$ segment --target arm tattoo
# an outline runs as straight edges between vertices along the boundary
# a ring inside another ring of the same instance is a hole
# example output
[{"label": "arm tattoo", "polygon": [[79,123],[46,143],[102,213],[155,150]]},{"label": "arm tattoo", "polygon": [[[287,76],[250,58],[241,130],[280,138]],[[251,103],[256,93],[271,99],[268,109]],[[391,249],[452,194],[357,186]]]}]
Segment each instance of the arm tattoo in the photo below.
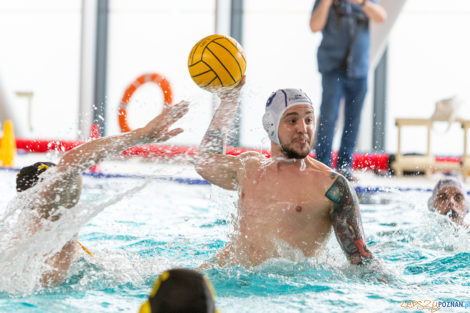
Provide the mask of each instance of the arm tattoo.
[{"label": "arm tattoo", "polygon": [[226,135],[224,131],[220,129],[215,129],[213,130],[209,129],[204,136],[202,145],[204,152],[210,153],[221,154],[225,154],[225,143]]},{"label": "arm tattoo", "polygon": [[338,242],[352,264],[363,264],[364,261],[374,258],[364,242],[364,238],[358,202],[347,181],[342,176],[338,176],[331,187],[327,191],[325,196],[333,202],[333,208],[330,212],[330,217]]}]

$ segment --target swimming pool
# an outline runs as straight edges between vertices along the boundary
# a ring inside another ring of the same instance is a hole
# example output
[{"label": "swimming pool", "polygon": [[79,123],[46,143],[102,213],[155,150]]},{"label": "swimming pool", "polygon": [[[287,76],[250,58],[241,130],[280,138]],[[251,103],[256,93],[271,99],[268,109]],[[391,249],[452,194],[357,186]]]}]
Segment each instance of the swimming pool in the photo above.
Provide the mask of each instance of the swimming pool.
[{"label": "swimming pool", "polygon": [[[414,312],[418,309],[402,307],[405,300],[469,302],[470,272],[470,234],[452,226],[444,218],[428,212],[425,205],[430,192],[388,191],[363,194],[361,208],[364,228],[370,249],[383,261],[390,283],[378,283],[375,273],[366,273],[348,264],[333,236],[329,240],[327,252],[318,259],[306,259],[295,249],[284,247],[286,258],[270,260],[249,270],[241,267],[213,268],[205,272],[213,282],[217,294],[216,303],[221,312],[230,313],[253,312]],[[85,255],[72,265],[66,280],[61,286],[31,291],[10,293],[6,284],[0,294],[0,312],[137,312],[140,304],[147,296],[155,279],[162,271],[171,267],[197,267],[211,258],[226,243],[233,228],[232,222],[235,211],[236,194],[203,184],[189,184],[152,179],[118,177],[104,178],[85,177],[81,207],[99,207],[100,213],[81,228],[79,240],[93,253],[92,257]],[[0,200],[1,211],[14,195],[14,172],[0,172],[0,184],[3,196]],[[107,201],[127,192],[126,197],[108,206]],[[462,312],[470,309],[441,308],[442,312]],[[0,264],[16,269],[13,259],[11,264]]]}]

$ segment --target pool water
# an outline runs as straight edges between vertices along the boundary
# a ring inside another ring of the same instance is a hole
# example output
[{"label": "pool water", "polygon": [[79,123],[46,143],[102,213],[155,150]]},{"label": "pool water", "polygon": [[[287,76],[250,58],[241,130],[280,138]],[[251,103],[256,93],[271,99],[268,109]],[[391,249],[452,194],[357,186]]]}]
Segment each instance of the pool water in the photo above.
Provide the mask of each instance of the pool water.
[{"label": "pool water", "polygon": [[[425,205],[430,192],[392,191],[362,194],[361,213],[369,248],[382,263],[383,269],[376,273],[372,267],[361,268],[349,265],[338,245],[334,235],[330,236],[326,252],[317,259],[306,258],[294,248],[284,247],[286,258],[269,260],[254,268],[233,267],[215,268],[205,271],[213,283],[217,293],[216,304],[220,311],[226,313],[261,312],[417,312],[416,308],[403,308],[403,301],[411,300],[452,301],[470,302],[470,233],[451,224],[445,218],[429,212]],[[238,195],[209,185],[191,185],[165,181],[124,178],[98,179],[86,176],[80,208],[99,207],[99,214],[87,221],[80,231],[79,239],[94,255],[89,256],[84,253],[72,266],[64,283],[58,287],[19,291],[14,281],[3,283],[0,292],[0,312],[136,312],[150,291],[156,277],[164,270],[173,267],[195,268],[208,261],[228,242],[236,212],[235,203]],[[3,195],[0,203],[2,212],[14,195],[14,173],[0,172],[0,185]],[[470,309],[441,308],[441,312],[462,312]],[[15,259],[9,264],[0,264],[5,269],[15,270]],[[114,204],[102,198],[113,199],[123,194],[124,198]],[[96,205],[100,201],[107,203],[104,208]],[[386,276],[388,284],[377,278]]]}]

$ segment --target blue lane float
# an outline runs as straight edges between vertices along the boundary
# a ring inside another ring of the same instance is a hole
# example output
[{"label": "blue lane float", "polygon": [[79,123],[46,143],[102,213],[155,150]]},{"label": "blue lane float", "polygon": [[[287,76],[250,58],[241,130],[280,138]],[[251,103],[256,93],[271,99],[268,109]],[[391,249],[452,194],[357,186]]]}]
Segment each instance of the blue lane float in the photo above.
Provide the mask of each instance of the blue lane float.
[{"label": "blue lane float", "polygon": [[[167,176],[151,175],[124,174],[116,173],[85,172],[84,172],[83,175],[97,179],[125,178],[129,179],[154,179],[156,180],[172,182],[189,185],[210,185],[209,182],[201,178],[172,177]],[[432,188],[414,187],[394,187],[372,186],[354,186],[356,193],[361,194],[366,193],[370,194],[375,193],[406,192],[432,192]],[[13,172],[17,172],[21,169],[17,168],[0,167],[1,171]],[[470,191],[467,191],[467,194],[470,195]]]}]

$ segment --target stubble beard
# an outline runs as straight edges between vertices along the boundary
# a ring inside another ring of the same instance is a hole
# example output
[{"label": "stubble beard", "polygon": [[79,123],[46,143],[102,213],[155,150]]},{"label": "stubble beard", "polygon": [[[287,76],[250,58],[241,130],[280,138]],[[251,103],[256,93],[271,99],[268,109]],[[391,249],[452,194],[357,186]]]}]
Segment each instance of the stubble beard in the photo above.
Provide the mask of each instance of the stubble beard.
[{"label": "stubble beard", "polygon": [[281,150],[285,157],[289,159],[303,159],[309,155],[312,144],[310,147],[306,152],[298,152],[293,149],[289,148],[288,146],[284,145],[281,144]]}]

